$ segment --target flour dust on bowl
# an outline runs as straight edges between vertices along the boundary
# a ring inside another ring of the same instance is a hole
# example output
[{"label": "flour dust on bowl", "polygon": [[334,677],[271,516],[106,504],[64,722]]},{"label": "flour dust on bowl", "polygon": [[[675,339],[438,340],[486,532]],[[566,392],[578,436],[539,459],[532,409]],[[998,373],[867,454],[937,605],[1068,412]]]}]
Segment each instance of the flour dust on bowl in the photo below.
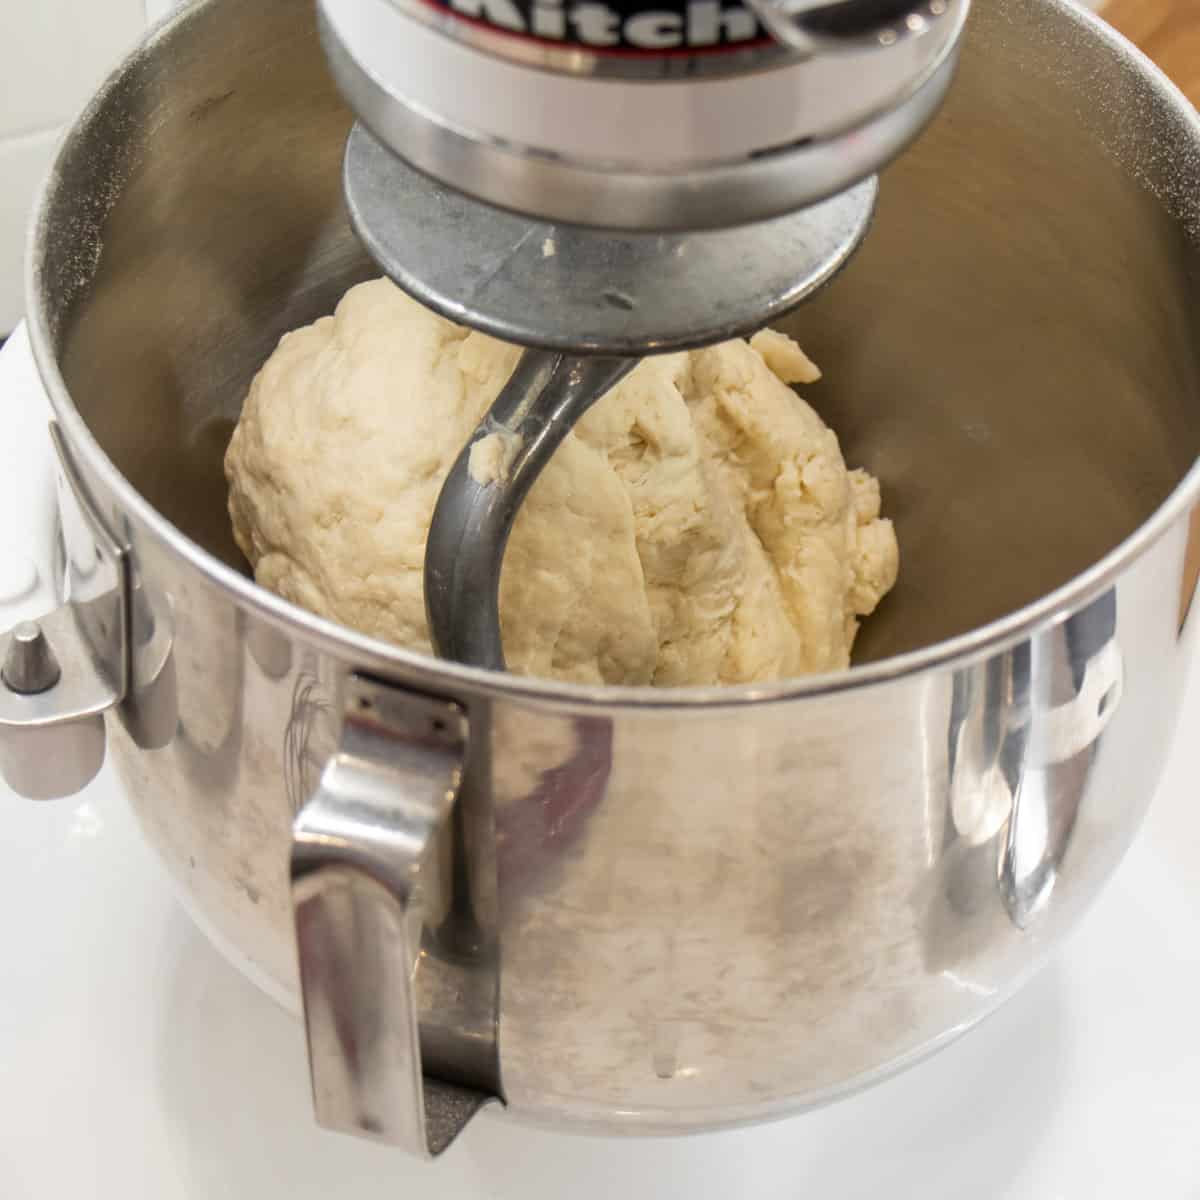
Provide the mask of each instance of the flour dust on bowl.
[{"label": "flour dust on bowl", "polygon": [[783,324],[827,369],[820,405],[851,459],[881,478],[905,555],[899,584],[860,636],[857,667],[842,675],[720,690],[588,688],[467,669],[389,647],[310,616],[253,585],[231,540],[221,457],[249,382],[283,332],[328,312],[348,287],[376,274],[344,215],[338,170],[351,118],[328,79],[307,6],[287,0],[207,0],[171,22],[115,75],[69,135],[40,209],[30,276],[31,333],[60,430],[71,630],[95,677],[80,711],[118,695],[107,740],[146,834],[206,925],[285,995],[299,997],[296,945],[319,933],[331,955],[303,962],[319,1114],[356,1104],[360,1130],[405,1128],[404,1144],[437,1149],[486,1098],[501,1098],[516,1115],[569,1128],[690,1131],[790,1112],[868,1083],[944,1042],[992,1010],[1060,943],[1118,864],[1154,788],[1179,698],[1195,579],[1186,566],[1200,442],[1200,122],[1155,69],[1091,18],[1053,0],[999,0],[974,14],[948,105],[913,150],[883,175],[874,230],[838,282]]}]

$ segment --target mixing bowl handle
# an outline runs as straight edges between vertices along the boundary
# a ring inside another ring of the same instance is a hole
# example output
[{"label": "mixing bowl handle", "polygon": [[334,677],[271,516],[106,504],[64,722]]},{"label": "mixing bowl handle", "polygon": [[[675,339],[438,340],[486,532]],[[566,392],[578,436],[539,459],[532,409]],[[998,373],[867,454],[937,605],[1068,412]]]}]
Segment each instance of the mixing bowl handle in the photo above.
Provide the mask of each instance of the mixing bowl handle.
[{"label": "mixing bowl handle", "polygon": [[[1031,774],[1073,764],[1083,776],[1105,730],[1120,706],[1125,683],[1124,660],[1116,638],[1116,596],[1110,590],[1050,631],[1032,639],[1027,666],[1028,701],[1036,715],[1024,737],[1024,771],[1013,792],[1011,810],[999,860],[998,881],[1000,895],[1013,924],[1026,930],[1042,910],[1054,886],[1073,836],[1084,793],[1082,785],[1063,782],[1057,787],[1034,786]],[[1038,690],[1045,696],[1070,688],[1072,697],[1058,704],[1038,703]]]},{"label": "mixing bowl handle", "polygon": [[105,752],[104,712],[118,704],[129,690],[131,596],[129,564],[125,550],[108,529],[76,474],[57,424],[51,422],[50,433],[60,465],[58,507],[69,555],[66,571],[70,597],[60,607],[34,621],[23,621],[0,638],[0,773],[15,792],[31,799],[52,799],[74,794],[88,784],[103,764]]},{"label": "mixing bowl handle", "polygon": [[426,956],[423,937],[427,916],[442,905],[439,877],[465,761],[468,722],[458,706],[358,676],[347,682],[342,739],[314,794],[294,820],[291,859],[291,887],[314,1106],[323,1127],[391,1144],[428,1159],[440,1153],[493,1096],[486,1092],[432,1079],[424,1074],[418,1024],[418,961]]}]

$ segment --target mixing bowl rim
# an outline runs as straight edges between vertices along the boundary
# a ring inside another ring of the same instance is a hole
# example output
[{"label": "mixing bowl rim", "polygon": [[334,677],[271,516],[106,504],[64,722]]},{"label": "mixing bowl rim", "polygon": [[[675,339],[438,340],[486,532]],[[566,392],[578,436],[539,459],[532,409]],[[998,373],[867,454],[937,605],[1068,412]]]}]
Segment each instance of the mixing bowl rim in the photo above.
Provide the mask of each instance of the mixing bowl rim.
[{"label": "mixing bowl rim", "polygon": [[[850,669],[766,683],[662,688],[624,685],[583,685],[472,668],[392,645],[318,616],[274,594],[207,551],[166,518],[128,481],[98,442],[72,400],[54,353],[42,266],[51,234],[48,214],[67,161],[110,93],[157,39],[207,5],[203,0],[170,14],[116,67],[68,129],[35,205],[26,260],[27,321],[35,362],[70,452],[82,457],[128,514],[165,549],[246,610],[291,636],[297,635],[343,660],[358,660],[362,670],[417,676],[448,692],[460,684],[468,693],[582,710],[714,710],[820,697],[910,679],[933,670],[956,669],[1001,652],[1075,612],[1108,588],[1130,563],[1142,556],[1191,508],[1200,492],[1200,457],[1163,501],[1132,533],[1075,578],[1009,614],[949,639]],[[1071,0],[1041,0],[1050,10],[1104,41],[1116,56],[1136,64],[1161,102],[1183,126],[1190,126],[1200,148],[1200,114],[1158,67],[1095,14],[1075,6]]]}]

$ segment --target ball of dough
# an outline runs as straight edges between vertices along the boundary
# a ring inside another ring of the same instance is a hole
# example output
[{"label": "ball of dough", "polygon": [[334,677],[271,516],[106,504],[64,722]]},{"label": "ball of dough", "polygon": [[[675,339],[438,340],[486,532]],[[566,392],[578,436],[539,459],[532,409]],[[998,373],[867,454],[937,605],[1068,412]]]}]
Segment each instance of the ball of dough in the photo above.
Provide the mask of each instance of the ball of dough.
[{"label": "ball of dough", "polygon": [[[785,381],[813,380],[820,374],[790,339],[769,330],[755,339],[645,360],[592,409],[563,443],[519,512],[501,576],[501,620],[507,662],[515,672],[587,683],[687,685],[764,681],[846,667],[860,617],[871,612],[896,579],[899,552],[891,523],[881,518],[879,484],[863,471],[847,471],[835,435]],[[423,549],[437,495],[448,470],[516,364],[518,349],[454,325],[421,307],[385,279],[353,287],[331,315],[285,336],[253,382],[225,459],[234,532],[260,583],[302,607],[379,638],[429,653],[422,587]],[[481,456],[482,469],[502,470],[504,446]]]}]

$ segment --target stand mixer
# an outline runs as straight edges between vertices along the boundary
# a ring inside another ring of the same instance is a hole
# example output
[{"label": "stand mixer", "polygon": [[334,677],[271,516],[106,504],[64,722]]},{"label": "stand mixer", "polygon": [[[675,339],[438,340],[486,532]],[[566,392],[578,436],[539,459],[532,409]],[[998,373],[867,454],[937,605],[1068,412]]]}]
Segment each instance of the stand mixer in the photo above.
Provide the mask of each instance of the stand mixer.
[{"label": "stand mixer", "polygon": [[[819,344],[833,384],[822,402],[850,457],[880,470],[905,531],[905,574],[853,672],[708,688],[571,683],[443,660],[322,617],[251,579],[232,539],[223,456],[251,382],[283,334],[328,314],[347,291],[379,273],[349,221],[339,175],[354,118],[331,79],[311,0],[193,0],[116,69],[66,136],[36,213],[27,277],[30,344],[53,411],[64,575],[55,610],[0,642],[0,769],[29,796],[68,796],[111,760],[145,837],[208,935],[304,1020],[319,1123],[433,1156],[486,1104],[558,1130],[678,1134],[775,1119],[868,1087],[963,1035],[1021,987],[1078,925],[1131,844],[1165,757],[1197,628],[1195,556],[1200,444],[1200,116],[1154,67],[1071,0],[994,0],[973,10],[947,112],[886,177],[886,205],[840,296],[825,295],[775,328]],[[705,7],[618,14],[599,4],[512,9],[481,0],[473,23],[430,7],[421,18],[383,2],[325,7],[325,41],[365,130],[350,143],[350,205],[366,242],[442,309],[532,346],[486,434],[537,457],[558,414],[606,387],[630,357],[751,326],[737,296],[765,316],[819,284],[853,244],[871,192],[846,200],[935,108],[954,56],[961,11],[903,10],[881,33],[847,32],[848,6],[792,14],[812,43],[805,54],[750,37],[749,11]],[[461,520],[460,561],[495,552],[506,512]],[[521,481],[521,464],[499,457],[484,500]],[[351,451],[333,480],[374,481]],[[419,607],[421,558],[410,553],[404,576]],[[1016,1052],[1045,1057],[1040,1025]],[[665,56],[684,37],[719,49]],[[663,44],[639,57],[610,40]],[[477,565],[448,587],[480,586]],[[512,40],[514,21],[544,36]]]},{"label": "stand mixer", "polygon": [[[343,179],[350,216],[359,236],[384,271],[414,298],[451,320],[528,348],[449,474],[432,519],[425,559],[426,604],[432,641],[441,657],[503,670],[498,597],[503,551],[522,500],[575,422],[646,355],[702,346],[753,332],[809,297],[847,261],[869,227],[878,185],[871,175],[914,138],[935,112],[952,75],[970,0],[751,0],[747,7],[718,0],[674,0],[656,7],[557,0],[319,0],[322,38],[339,85],[361,118],[347,142]],[[504,468],[483,480],[470,471],[472,448],[488,436],[505,439]]]}]

